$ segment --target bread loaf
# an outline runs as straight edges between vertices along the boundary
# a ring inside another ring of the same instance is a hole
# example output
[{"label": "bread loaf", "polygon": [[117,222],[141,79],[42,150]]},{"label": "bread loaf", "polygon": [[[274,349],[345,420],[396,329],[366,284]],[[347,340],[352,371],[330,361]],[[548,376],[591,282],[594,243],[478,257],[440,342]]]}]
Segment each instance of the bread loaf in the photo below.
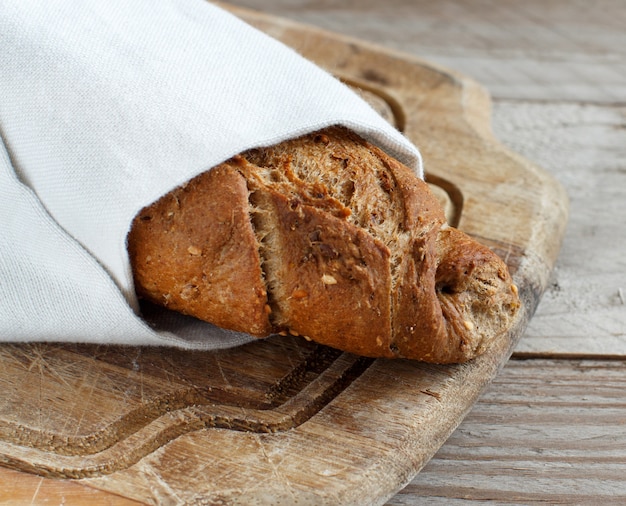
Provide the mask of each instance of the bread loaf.
[{"label": "bread loaf", "polygon": [[504,262],[488,248],[446,224],[442,208],[425,183],[409,169],[352,132],[340,127],[333,127],[270,147],[247,151],[194,178],[137,214],[128,237],[128,248],[138,295],[155,303],[229,329],[264,337],[274,333],[298,335],[325,345],[368,357],[400,357],[438,363],[466,362],[484,351],[490,342],[509,327],[521,303]]}]

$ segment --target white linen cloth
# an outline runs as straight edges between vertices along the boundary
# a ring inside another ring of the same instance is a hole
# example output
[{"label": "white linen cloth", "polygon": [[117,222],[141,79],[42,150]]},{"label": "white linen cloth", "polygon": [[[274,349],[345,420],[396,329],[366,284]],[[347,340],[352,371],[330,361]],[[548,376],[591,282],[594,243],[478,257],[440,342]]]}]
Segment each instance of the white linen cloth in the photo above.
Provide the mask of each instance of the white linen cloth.
[{"label": "white linen cloth", "polygon": [[126,249],[126,236],[133,218],[140,209],[197,174],[250,147],[272,144],[331,124],[347,125],[421,173],[419,151],[345,86],[299,55],[219,8],[201,0],[0,0],[0,278],[0,342],[55,341],[176,346],[205,349],[237,345],[248,340],[250,336],[231,332],[167,311],[150,323],[140,315]]}]

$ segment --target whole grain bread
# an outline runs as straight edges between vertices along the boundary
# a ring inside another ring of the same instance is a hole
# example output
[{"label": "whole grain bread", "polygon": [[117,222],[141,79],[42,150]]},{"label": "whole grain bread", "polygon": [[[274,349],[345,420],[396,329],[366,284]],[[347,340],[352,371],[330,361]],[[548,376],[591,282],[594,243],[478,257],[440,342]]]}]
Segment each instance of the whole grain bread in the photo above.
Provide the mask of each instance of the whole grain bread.
[{"label": "whole grain bread", "polygon": [[270,147],[247,151],[194,178],[138,213],[128,237],[128,247],[138,295],[155,303],[229,329],[261,337],[276,333],[298,335],[341,350],[372,357],[401,357],[437,363],[462,363],[484,352],[489,343],[509,327],[521,303],[504,262],[488,248],[446,224],[442,208],[425,183],[409,169],[352,132],[340,127],[333,127]]}]

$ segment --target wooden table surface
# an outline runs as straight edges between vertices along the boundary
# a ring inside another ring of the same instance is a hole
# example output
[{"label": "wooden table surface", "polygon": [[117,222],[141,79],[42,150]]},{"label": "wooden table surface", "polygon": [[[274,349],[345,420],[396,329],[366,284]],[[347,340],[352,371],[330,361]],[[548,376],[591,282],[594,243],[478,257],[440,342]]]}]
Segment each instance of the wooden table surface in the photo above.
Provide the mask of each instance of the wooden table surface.
[{"label": "wooden table surface", "polygon": [[[571,199],[570,220],[553,279],[513,357],[453,435],[416,478],[387,504],[396,505],[483,503],[510,504],[626,504],[626,2],[613,1],[515,0],[389,0],[385,2],[370,0],[236,0],[231,3],[300,21],[401,51],[464,73],[484,85],[493,96],[493,132],[508,146],[553,174],[563,183]],[[127,500],[79,485],[0,469],[0,499],[17,504],[137,504]]]}]

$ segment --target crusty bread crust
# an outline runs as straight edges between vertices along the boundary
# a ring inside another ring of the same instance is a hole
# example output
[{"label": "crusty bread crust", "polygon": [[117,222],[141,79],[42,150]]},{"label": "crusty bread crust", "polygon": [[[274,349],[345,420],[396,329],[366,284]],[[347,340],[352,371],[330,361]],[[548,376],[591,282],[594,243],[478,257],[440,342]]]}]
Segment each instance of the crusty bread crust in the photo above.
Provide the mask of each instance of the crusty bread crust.
[{"label": "crusty bread crust", "polygon": [[488,248],[446,224],[442,208],[425,183],[408,168],[345,128],[333,127],[269,147],[247,151],[201,175],[138,213],[128,237],[128,248],[138,296],[223,327],[260,337],[287,332],[342,350],[370,357],[401,357],[437,363],[464,362],[484,352],[489,343],[509,327],[521,303],[504,262]]}]

